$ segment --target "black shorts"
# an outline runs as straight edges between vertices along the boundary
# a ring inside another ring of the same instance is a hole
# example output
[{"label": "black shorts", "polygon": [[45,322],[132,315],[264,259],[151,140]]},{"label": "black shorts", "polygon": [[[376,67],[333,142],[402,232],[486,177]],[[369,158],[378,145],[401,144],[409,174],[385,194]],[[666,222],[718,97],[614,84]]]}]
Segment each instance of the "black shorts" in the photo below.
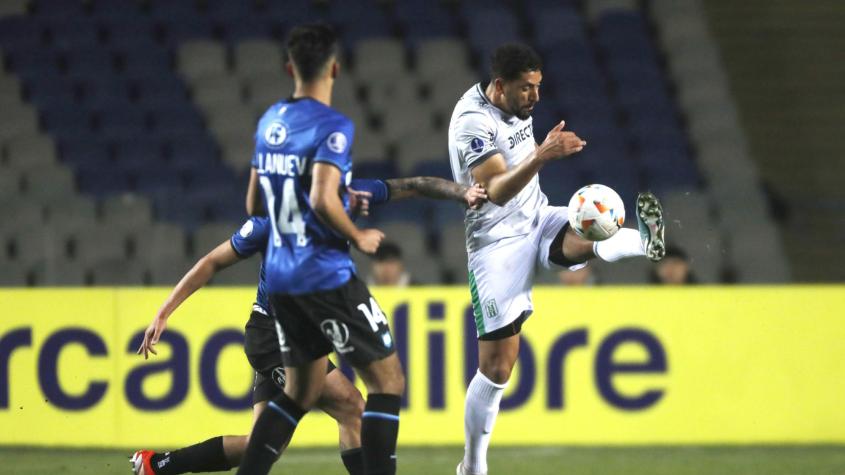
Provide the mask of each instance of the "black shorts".
[{"label": "black shorts", "polygon": [[[270,400],[280,395],[285,385],[286,377],[274,319],[257,311],[253,310],[245,327],[245,339],[244,350],[247,358],[255,373],[253,393],[253,404]],[[329,360],[327,370],[328,374],[337,367]]]},{"label": "black shorts", "polygon": [[366,286],[354,275],[348,282],[336,289],[299,295],[275,294],[270,295],[270,304],[274,314],[280,323],[282,331],[282,356],[286,366],[302,365],[335,351],[339,355],[347,360],[355,367],[362,367],[395,353],[395,345],[385,316]]}]

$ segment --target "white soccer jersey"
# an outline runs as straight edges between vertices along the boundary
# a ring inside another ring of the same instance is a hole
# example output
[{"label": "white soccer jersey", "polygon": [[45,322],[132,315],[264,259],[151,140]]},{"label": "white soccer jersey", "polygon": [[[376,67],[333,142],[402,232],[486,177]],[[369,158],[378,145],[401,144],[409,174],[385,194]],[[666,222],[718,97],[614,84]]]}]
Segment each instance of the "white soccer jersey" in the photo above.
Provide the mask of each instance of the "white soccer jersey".
[{"label": "white soccer jersey", "polygon": [[[468,90],[459,100],[452,114],[449,130],[449,149],[451,166],[455,182],[471,187],[474,183],[470,169],[499,152],[504,158],[508,168],[515,167],[529,156],[535,148],[532,119],[523,120],[507,114],[489,102],[480,83]],[[539,210],[549,202],[540,189],[539,179],[536,175],[520,192],[502,207],[488,201],[478,210],[467,210],[465,218],[467,251],[471,252],[506,238],[528,234],[538,223]]]}]

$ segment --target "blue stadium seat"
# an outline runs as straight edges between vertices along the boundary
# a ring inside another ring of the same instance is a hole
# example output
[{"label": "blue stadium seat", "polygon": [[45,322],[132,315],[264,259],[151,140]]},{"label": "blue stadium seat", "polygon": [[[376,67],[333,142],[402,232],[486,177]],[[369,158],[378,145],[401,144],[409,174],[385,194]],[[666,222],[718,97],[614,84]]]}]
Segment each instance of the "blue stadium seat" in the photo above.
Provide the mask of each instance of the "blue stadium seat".
[{"label": "blue stadium seat", "polygon": [[200,167],[195,167],[191,169],[181,171],[183,178],[186,182],[189,190],[194,189],[211,189],[221,190],[230,185],[235,179],[235,173],[230,169],[224,165],[219,163],[212,163],[208,164],[204,164]]},{"label": "blue stadium seat", "polygon": [[455,32],[455,25],[454,16],[440,4],[435,2],[415,0],[417,1],[410,1],[396,2],[395,13],[404,35],[405,39],[412,47],[421,41],[431,38],[453,36]]},{"label": "blue stadium seat", "polygon": [[106,39],[106,43],[109,48],[119,51],[126,49],[133,49],[141,51],[148,47],[153,49],[159,44],[155,42],[157,33],[156,28],[153,22],[145,17],[137,17],[130,19],[113,19],[104,23],[104,28]]},{"label": "blue stadium seat", "polygon": [[34,2],[34,15],[39,18],[69,19],[82,18],[86,15],[83,2],[78,0],[38,0]]},{"label": "blue stadium seat", "polygon": [[125,51],[124,55],[121,62],[121,67],[123,75],[129,78],[145,77],[154,79],[158,76],[172,77],[172,58],[169,53],[162,49],[158,48],[154,49]]},{"label": "blue stadium seat", "polygon": [[559,6],[540,8],[533,11],[532,15],[535,46],[541,48],[553,45],[574,38],[586,38],[587,34],[583,19],[576,9],[563,5]]},{"label": "blue stadium seat", "polygon": [[162,22],[164,33],[164,38],[169,46],[174,47],[179,44],[190,40],[199,39],[207,39],[213,37],[214,25],[207,17],[194,16],[194,17],[178,19],[179,18],[171,18]]},{"label": "blue stadium seat", "polygon": [[358,178],[379,179],[394,178],[398,176],[398,172],[394,164],[387,162],[375,162],[355,164],[353,159],[353,177]]},{"label": "blue stadium seat", "polygon": [[163,192],[168,193],[182,193],[184,189],[182,180],[180,176],[169,169],[161,167],[148,167],[150,166],[134,170],[132,175],[135,183],[135,191],[150,195]]},{"label": "blue stadium seat", "polygon": [[99,26],[94,22],[87,19],[71,20],[62,17],[58,17],[45,23],[48,35],[54,48],[66,50],[69,49],[84,49],[97,47],[100,41]]},{"label": "blue stadium seat", "polygon": [[60,74],[59,63],[59,55],[53,51],[45,48],[30,50],[17,50],[10,53],[7,57],[10,68],[20,76],[26,80],[32,78],[52,76],[57,76]]},{"label": "blue stadium seat", "polygon": [[197,7],[197,2],[193,0],[155,0],[150,2],[150,14],[156,21],[172,20],[176,21],[194,18],[200,13]]},{"label": "blue stadium seat", "polygon": [[246,40],[258,38],[265,38],[273,35],[273,27],[272,23],[263,19],[254,17],[248,20],[233,22],[228,22],[221,25],[222,35],[223,39],[230,44],[234,44]]},{"label": "blue stadium seat", "polygon": [[148,109],[152,122],[152,132],[155,137],[165,138],[166,137],[178,137],[188,135],[198,135],[203,133],[205,129],[204,122],[198,113],[190,107],[184,107],[175,106],[152,109]]},{"label": "blue stadium seat", "polygon": [[71,139],[62,141],[59,148],[61,160],[74,168],[90,164],[102,167],[104,164],[111,163],[109,148],[105,143],[96,141],[80,140],[75,140]]},{"label": "blue stadium seat", "polygon": [[91,77],[79,81],[78,84],[83,93],[82,100],[85,105],[88,109],[99,109],[114,104],[120,104],[125,105],[129,103],[130,99],[130,92],[129,85],[118,77],[109,77],[107,76],[96,79]]},{"label": "blue stadium seat", "polygon": [[71,83],[55,76],[33,78],[26,83],[25,89],[27,99],[32,103],[43,109],[58,107],[62,105],[71,106],[78,95],[76,87]]},{"label": "blue stadium seat", "polygon": [[67,68],[67,74],[72,75],[79,73],[85,73],[89,74],[94,73],[100,75],[111,75],[115,73],[116,69],[116,62],[114,56],[105,50],[99,49],[83,49],[79,50],[69,51],[64,54],[64,58]]},{"label": "blue stadium seat", "polygon": [[115,143],[114,149],[116,166],[124,170],[131,171],[140,170],[153,167],[158,168],[165,167],[164,148],[162,144],[148,139],[139,137],[139,138],[125,140]]},{"label": "blue stadium seat", "polygon": [[495,47],[503,43],[520,41],[521,37],[516,17],[504,8],[497,9],[488,7],[475,9],[464,13],[464,19],[466,23],[469,42],[473,48],[483,54],[483,61],[489,61],[487,58]]},{"label": "blue stadium seat", "polygon": [[384,9],[376,1],[368,0],[364,2],[333,2],[328,11],[328,20],[333,24],[337,24],[344,40],[344,46],[351,47],[358,41],[362,39],[378,37],[388,37],[392,35],[393,31],[392,25]]},{"label": "blue stadium seat", "polygon": [[123,135],[123,132],[128,132],[135,131],[135,135],[140,135],[147,129],[147,121],[146,114],[141,110],[136,108],[114,107],[108,107],[96,111],[96,122],[101,133],[107,136],[111,134],[112,137]]},{"label": "blue stadium seat", "polygon": [[90,132],[91,124],[90,115],[82,108],[75,106],[60,108],[49,108],[42,111],[41,116],[41,121],[44,129],[54,134],[62,130],[73,130],[77,131],[83,129]]},{"label": "blue stadium seat", "polygon": [[0,44],[6,52],[10,52],[24,50],[32,50],[42,45],[45,34],[42,27],[38,23],[31,21],[29,17],[17,15],[0,18]]},{"label": "blue stadium seat", "polygon": [[78,188],[84,193],[90,194],[98,198],[116,194],[123,193],[130,189],[130,181],[128,175],[119,169],[111,168],[104,168],[99,164],[95,164],[89,165],[87,164],[78,168],[76,174]]},{"label": "blue stadium seat", "polygon": [[167,147],[167,152],[171,165],[177,169],[188,169],[196,164],[215,163],[219,158],[219,153],[212,139],[204,134],[193,134],[171,139]]},{"label": "blue stadium seat", "polygon": [[91,14],[94,18],[103,23],[109,23],[117,21],[127,21],[136,20],[142,17],[141,1],[135,0],[96,0],[92,2]]},{"label": "blue stadium seat", "polygon": [[442,159],[423,162],[416,165],[413,169],[411,173],[412,176],[431,176],[445,179],[452,180],[452,171],[448,157],[443,157]]}]

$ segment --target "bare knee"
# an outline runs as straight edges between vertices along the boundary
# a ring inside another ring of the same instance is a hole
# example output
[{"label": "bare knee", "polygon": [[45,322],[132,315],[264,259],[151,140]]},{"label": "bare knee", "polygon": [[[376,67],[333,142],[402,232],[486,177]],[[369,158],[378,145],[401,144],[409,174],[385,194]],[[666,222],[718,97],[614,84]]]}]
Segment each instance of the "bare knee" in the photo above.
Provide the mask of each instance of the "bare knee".
[{"label": "bare knee", "polygon": [[488,358],[487,361],[480,361],[479,368],[481,373],[493,382],[497,384],[505,384],[510,378],[513,368],[513,363],[502,357],[497,358]]},{"label": "bare knee", "polygon": [[405,388],[405,379],[401,364],[395,353],[382,360],[379,360],[369,364],[366,368],[361,368],[359,372],[366,385],[368,393],[378,393],[398,395],[403,395]]}]

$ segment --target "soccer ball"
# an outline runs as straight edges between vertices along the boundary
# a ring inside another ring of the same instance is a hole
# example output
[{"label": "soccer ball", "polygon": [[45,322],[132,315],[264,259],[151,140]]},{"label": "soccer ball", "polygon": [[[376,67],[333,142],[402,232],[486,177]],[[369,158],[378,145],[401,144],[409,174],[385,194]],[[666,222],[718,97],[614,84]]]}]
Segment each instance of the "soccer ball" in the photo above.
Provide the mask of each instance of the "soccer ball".
[{"label": "soccer ball", "polygon": [[622,227],[625,219],[624,203],[618,194],[611,188],[600,184],[592,184],[579,189],[570,200],[568,208],[568,216],[570,225],[580,237],[593,241],[600,241],[610,238]]}]

